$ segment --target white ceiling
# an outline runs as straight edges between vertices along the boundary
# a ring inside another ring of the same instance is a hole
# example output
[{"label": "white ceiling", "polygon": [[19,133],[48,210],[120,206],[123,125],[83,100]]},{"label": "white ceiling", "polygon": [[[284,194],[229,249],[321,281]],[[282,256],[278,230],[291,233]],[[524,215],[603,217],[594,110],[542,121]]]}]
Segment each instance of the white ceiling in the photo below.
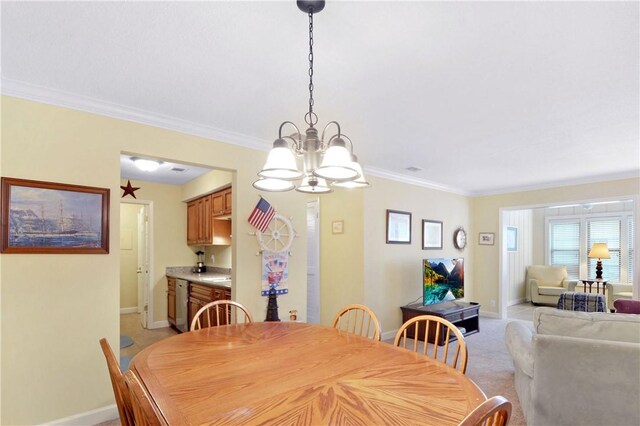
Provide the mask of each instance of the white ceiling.
[{"label": "white ceiling", "polygon": [[[336,119],[351,139],[366,173],[412,181],[472,195],[640,175],[639,98],[639,2],[393,2],[330,2],[315,18],[315,107],[321,126]],[[302,127],[307,105],[307,19],[293,2],[226,2],[2,2],[2,93],[40,100],[147,123],[266,150],[276,137],[279,124],[288,119]],[[422,171],[406,171],[412,165]]]}]

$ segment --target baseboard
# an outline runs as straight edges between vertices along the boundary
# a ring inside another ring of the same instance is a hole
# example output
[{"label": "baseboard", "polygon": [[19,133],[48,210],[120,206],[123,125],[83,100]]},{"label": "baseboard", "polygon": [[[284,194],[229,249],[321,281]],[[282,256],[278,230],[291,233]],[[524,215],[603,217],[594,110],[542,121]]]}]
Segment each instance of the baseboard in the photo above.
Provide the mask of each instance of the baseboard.
[{"label": "baseboard", "polygon": [[381,339],[382,341],[389,340],[393,340],[398,330],[394,330],[390,331],[384,332],[381,334]]},{"label": "baseboard", "polygon": [[480,311],[479,314],[480,317],[484,317],[491,318],[499,319],[501,318],[499,314],[497,313],[492,312]]},{"label": "baseboard", "polygon": [[508,306],[511,306],[523,303],[527,301],[527,299],[525,298],[521,298],[519,299],[518,299],[508,302]]},{"label": "baseboard", "polygon": [[112,420],[119,418],[117,407],[114,403],[113,405],[78,414],[68,417],[50,422],[44,423],[46,425],[54,425],[77,426],[96,425],[100,423]]},{"label": "baseboard", "polygon": [[165,328],[170,326],[170,325],[167,319],[163,321],[157,321],[150,323],[148,323],[148,327],[146,327],[150,329]]},{"label": "baseboard", "polygon": [[126,314],[137,313],[138,311],[137,305],[136,307],[134,307],[120,308],[120,314]]}]

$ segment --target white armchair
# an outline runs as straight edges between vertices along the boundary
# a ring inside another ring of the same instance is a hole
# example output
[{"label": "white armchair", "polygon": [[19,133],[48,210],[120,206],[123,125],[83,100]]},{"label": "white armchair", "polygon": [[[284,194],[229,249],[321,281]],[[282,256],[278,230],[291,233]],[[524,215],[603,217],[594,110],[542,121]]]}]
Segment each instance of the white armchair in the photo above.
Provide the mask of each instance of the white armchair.
[{"label": "white armchair", "polygon": [[610,311],[614,311],[613,302],[617,299],[632,299],[632,284],[621,284],[609,283],[606,285],[607,307]]},{"label": "white armchair", "polygon": [[542,265],[532,265],[527,267],[526,283],[530,300],[535,304],[544,304],[557,305],[559,297],[563,292],[570,291],[574,291],[577,281],[569,281],[566,269],[565,267],[558,267]]}]

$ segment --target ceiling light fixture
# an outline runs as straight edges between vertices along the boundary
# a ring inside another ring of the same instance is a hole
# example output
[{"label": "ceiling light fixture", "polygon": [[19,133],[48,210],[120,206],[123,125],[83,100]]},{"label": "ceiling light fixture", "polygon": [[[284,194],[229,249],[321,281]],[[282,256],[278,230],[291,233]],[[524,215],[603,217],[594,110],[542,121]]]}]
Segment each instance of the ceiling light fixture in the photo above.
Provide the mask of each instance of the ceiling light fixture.
[{"label": "ceiling light fixture", "polygon": [[[327,124],[319,139],[318,130],[314,127],[319,120],[313,109],[314,104],[313,91],[313,15],[324,9],[325,0],[297,0],[297,7],[309,16],[309,109],[304,118],[308,127],[304,136],[293,122],[285,121],[280,125],[278,138],[274,142],[263,169],[257,174],[260,178],[252,184],[257,189],[265,191],[288,191],[294,189],[301,192],[312,193],[329,193],[333,189],[326,184],[329,180],[333,186],[354,187],[366,187],[371,185],[364,179],[362,168],[353,152],[353,145],[350,139],[342,133],[338,122],[332,121]],[[337,133],[325,140],[325,133],[331,125],[335,125]],[[290,124],[295,130],[295,134],[283,136],[283,128]],[[301,184],[296,188],[293,181],[303,179]],[[298,158],[302,158],[302,171],[298,166]]]},{"label": "ceiling light fixture", "polygon": [[131,159],[134,163],[138,169],[148,172],[152,172],[158,169],[162,162],[154,160],[145,159],[136,157],[132,157]]}]

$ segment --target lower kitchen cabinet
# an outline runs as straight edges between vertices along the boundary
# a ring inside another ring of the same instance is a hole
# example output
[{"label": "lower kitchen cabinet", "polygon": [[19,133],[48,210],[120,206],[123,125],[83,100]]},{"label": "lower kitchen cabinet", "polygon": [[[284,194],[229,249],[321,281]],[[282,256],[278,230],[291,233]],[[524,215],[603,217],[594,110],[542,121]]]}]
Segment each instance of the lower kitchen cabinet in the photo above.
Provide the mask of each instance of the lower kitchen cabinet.
[{"label": "lower kitchen cabinet", "polygon": [[224,287],[220,287],[205,285],[194,283],[189,283],[188,322],[189,329],[190,328],[193,318],[199,309],[212,301],[223,300],[231,300],[231,291]]},{"label": "lower kitchen cabinet", "polygon": [[167,307],[168,305],[167,317],[168,321],[172,326],[176,327],[176,279],[172,277],[167,277],[168,290],[167,293]]}]

